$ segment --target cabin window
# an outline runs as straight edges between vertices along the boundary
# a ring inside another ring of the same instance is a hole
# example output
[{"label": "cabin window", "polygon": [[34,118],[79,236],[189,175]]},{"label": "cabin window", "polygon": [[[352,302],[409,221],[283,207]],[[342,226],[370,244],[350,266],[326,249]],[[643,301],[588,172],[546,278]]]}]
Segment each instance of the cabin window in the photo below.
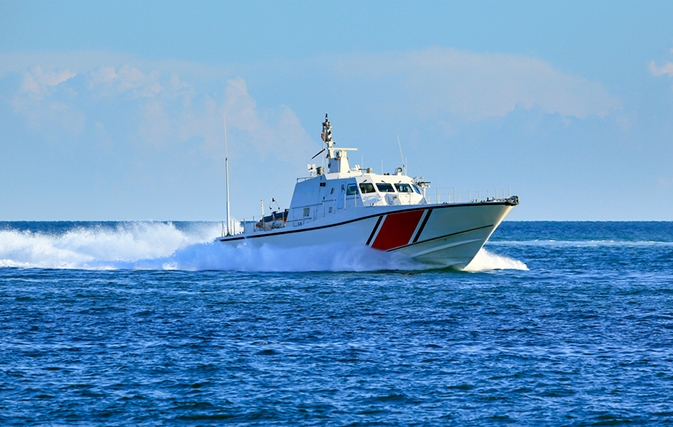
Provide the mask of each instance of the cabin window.
[{"label": "cabin window", "polygon": [[369,183],[362,183],[360,184],[359,184],[361,192],[364,194],[370,193],[374,193],[376,191],[373,184]]},{"label": "cabin window", "polygon": [[412,193],[413,191],[410,185],[405,183],[401,183],[399,184],[395,184],[395,188],[396,188],[398,192],[403,193]]},{"label": "cabin window", "polygon": [[334,192],[334,188],[331,188],[330,194],[331,196]]},{"label": "cabin window", "polygon": [[357,193],[357,185],[355,184],[348,184],[346,196],[356,195]]},{"label": "cabin window", "polygon": [[387,192],[394,193],[395,191],[392,184],[386,183],[378,183],[376,185],[379,191],[379,192],[383,192],[385,193]]}]

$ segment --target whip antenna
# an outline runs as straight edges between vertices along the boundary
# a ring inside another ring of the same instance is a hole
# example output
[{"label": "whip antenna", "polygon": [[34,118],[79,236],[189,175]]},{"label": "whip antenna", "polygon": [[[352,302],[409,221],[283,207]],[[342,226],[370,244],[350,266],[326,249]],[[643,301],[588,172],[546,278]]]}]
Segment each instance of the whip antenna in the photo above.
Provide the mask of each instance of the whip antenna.
[{"label": "whip antenna", "polygon": [[227,133],[225,112],[223,114],[224,129],[225,143],[225,170],[226,192],[226,209],[227,231],[227,235],[233,234],[230,231],[230,207],[229,184],[228,161]]},{"label": "whip antenna", "polygon": [[402,167],[403,165],[405,175],[407,174],[406,165],[405,159],[403,155],[400,141],[399,136],[400,135],[397,135],[398,143],[402,160]]}]

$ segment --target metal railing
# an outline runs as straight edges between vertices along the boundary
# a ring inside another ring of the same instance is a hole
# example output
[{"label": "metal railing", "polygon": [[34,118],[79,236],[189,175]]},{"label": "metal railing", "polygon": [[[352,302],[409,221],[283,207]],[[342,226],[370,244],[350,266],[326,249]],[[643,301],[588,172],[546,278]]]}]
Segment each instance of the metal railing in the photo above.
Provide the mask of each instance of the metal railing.
[{"label": "metal railing", "polygon": [[511,197],[510,188],[507,188],[507,195],[505,195],[505,188],[482,191],[480,190],[463,192],[465,191],[456,191],[455,187],[437,187],[434,192],[436,204],[445,203],[443,204],[462,203],[479,203],[497,201],[505,201]]}]

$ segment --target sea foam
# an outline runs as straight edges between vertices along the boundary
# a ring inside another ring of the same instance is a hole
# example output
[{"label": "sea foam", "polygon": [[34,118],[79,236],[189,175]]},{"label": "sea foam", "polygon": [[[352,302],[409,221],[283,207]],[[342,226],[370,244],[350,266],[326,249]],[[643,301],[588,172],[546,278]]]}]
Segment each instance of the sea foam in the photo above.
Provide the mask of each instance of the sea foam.
[{"label": "sea foam", "polygon": [[482,248],[470,263],[464,270],[470,272],[479,272],[481,271],[510,269],[517,270],[529,270],[525,263],[506,256],[494,254]]}]

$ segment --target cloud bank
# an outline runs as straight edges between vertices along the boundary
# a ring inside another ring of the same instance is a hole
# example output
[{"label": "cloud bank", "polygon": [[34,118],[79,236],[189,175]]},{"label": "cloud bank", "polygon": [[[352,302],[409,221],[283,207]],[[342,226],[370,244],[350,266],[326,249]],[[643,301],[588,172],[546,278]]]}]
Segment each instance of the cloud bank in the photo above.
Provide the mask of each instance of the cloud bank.
[{"label": "cloud bank", "polygon": [[104,64],[86,71],[58,68],[47,70],[38,65],[20,72],[21,82],[13,96],[11,104],[15,113],[22,115],[31,131],[44,133],[47,139],[68,139],[86,134],[88,129],[95,129],[98,134],[107,133],[106,140],[110,140],[109,129],[126,129],[122,137],[159,150],[196,139],[200,141],[200,149],[204,154],[214,158],[223,157],[223,114],[226,114],[229,127],[243,132],[247,143],[263,158],[270,156],[285,162],[293,162],[297,156],[310,152],[310,138],[302,128],[296,114],[284,104],[274,108],[259,109],[256,100],[248,93],[246,81],[241,78],[232,78],[220,83],[224,88],[217,87],[219,82],[212,83],[204,90],[176,73],[156,68],[143,68],[130,64],[116,66]]},{"label": "cloud bank", "polygon": [[[86,52],[42,55],[1,54],[0,76],[21,75],[21,83],[12,99],[13,110],[23,116],[32,130],[51,129],[51,137],[57,137],[56,129],[69,137],[83,133],[87,127],[132,129],[132,137],[159,150],[195,138],[201,139],[204,152],[211,152],[222,143],[221,115],[226,112],[229,126],[245,133],[251,145],[261,157],[276,156],[282,161],[288,161],[313,144],[295,112],[287,105],[259,108],[257,100],[248,92],[247,81],[229,67],[216,67],[184,61],[149,61],[129,55]],[[333,91],[341,93],[357,82],[366,81],[373,96],[394,97],[395,107],[424,120],[447,123],[453,119],[466,122],[476,122],[493,117],[503,117],[523,104],[526,108],[541,107],[545,112],[583,119],[592,116],[603,117],[622,107],[620,101],[600,84],[558,70],[543,60],[520,55],[480,53],[441,48],[429,48],[424,50],[308,58],[293,64],[262,64],[257,67],[271,73],[278,68],[287,68],[289,84],[296,85],[308,75],[331,74]],[[116,103],[137,113],[132,120],[129,115],[123,123],[119,114],[94,117],[95,113]],[[652,61],[649,65],[652,75],[673,75],[673,64],[668,63],[658,68]]]}]

